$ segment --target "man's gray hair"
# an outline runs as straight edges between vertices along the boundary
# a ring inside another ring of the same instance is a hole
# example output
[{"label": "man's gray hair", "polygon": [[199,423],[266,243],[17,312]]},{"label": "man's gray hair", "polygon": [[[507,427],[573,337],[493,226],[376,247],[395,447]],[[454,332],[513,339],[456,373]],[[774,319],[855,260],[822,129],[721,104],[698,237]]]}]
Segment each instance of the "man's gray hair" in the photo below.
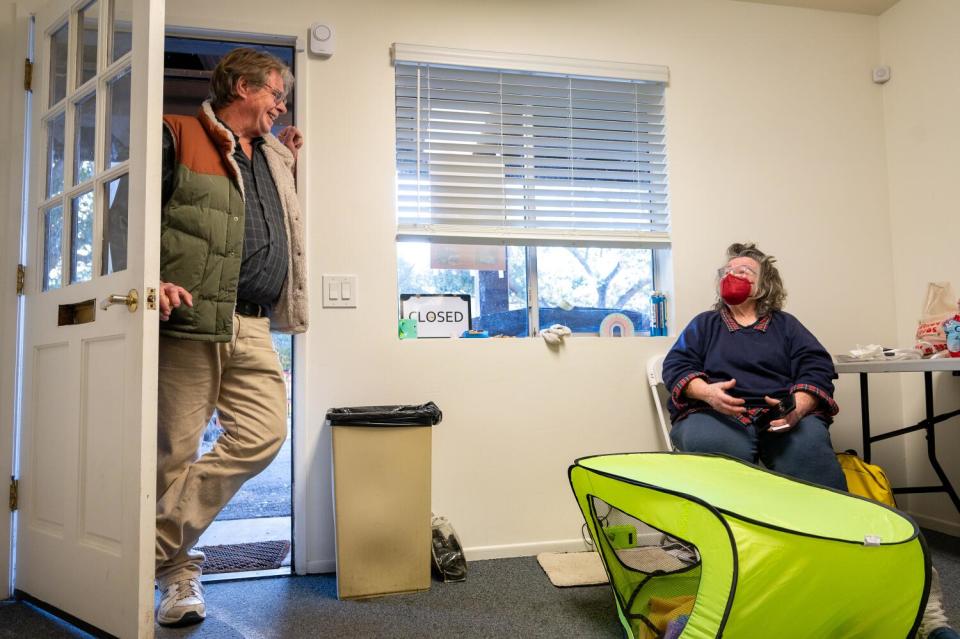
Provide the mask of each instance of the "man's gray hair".
[{"label": "man's gray hair", "polygon": [[225,107],[239,97],[236,91],[237,84],[242,78],[255,87],[265,87],[268,83],[267,78],[271,71],[276,71],[283,78],[285,95],[292,89],[294,78],[289,68],[282,60],[267,52],[241,46],[227,53],[219,62],[213,72],[210,82],[210,100],[214,109]]}]

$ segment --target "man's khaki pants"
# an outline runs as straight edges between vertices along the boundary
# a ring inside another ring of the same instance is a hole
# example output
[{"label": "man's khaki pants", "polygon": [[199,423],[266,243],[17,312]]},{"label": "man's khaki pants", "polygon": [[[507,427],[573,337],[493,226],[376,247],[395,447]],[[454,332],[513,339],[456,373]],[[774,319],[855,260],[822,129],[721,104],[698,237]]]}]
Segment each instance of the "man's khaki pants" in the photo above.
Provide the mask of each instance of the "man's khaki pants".
[{"label": "man's khaki pants", "polygon": [[[159,352],[156,577],[161,587],[201,574],[202,553],[192,551],[194,544],[244,482],[261,472],[274,459],[286,437],[287,406],[285,384],[269,330],[269,319],[234,315],[232,341],[216,343],[161,337]],[[212,450],[198,459],[200,440],[215,407],[218,411],[220,424],[224,430]]]}]

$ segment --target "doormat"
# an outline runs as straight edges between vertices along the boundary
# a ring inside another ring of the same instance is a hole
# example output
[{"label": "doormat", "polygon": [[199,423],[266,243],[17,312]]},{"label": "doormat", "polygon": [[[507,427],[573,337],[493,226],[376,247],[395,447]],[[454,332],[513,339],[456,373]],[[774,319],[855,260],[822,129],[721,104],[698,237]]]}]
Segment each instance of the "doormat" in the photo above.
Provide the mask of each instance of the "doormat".
[{"label": "doormat", "polygon": [[212,574],[273,569],[279,568],[290,549],[290,541],[282,540],[208,546],[195,548],[206,555],[202,565],[202,574]]},{"label": "doormat", "polygon": [[[593,551],[563,553],[548,552],[537,555],[537,560],[552,583],[558,587],[583,586],[605,584],[609,582],[599,554]],[[690,561],[686,561],[657,546],[644,546],[644,547],[617,549],[617,556],[622,563],[630,568],[648,573],[660,571],[671,572],[680,570],[690,565]]]},{"label": "doormat", "polygon": [[537,555],[537,560],[553,585],[560,587],[582,586],[606,584],[608,580],[607,576],[598,553],[593,551],[571,553],[547,552]]}]

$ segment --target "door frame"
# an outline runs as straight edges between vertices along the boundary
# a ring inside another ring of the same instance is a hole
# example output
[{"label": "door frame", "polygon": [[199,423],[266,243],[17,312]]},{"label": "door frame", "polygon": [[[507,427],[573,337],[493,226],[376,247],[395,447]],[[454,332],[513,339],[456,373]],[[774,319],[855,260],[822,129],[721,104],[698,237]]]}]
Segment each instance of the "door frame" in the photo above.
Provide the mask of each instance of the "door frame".
[{"label": "door frame", "polygon": [[[15,513],[7,509],[7,486],[16,472],[18,445],[17,415],[19,380],[21,331],[20,320],[23,310],[23,298],[16,295],[16,265],[23,262],[23,244],[26,188],[24,188],[25,170],[25,156],[30,93],[23,87],[24,59],[33,58],[30,16],[21,3],[9,7],[12,16],[9,64],[4,74],[10,81],[9,101],[6,107],[10,116],[6,121],[9,135],[8,165],[0,185],[5,183],[7,198],[2,204],[5,212],[0,252],[4,256],[0,263],[0,347],[0,362],[15,362],[0,369],[0,485],[3,498],[0,503],[0,568],[0,598],[7,598],[13,595]],[[22,125],[24,130],[18,134],[17,127]]]},{"label": "door frame", "polygon": [[[291,391],[291,427],[294,433],[292,444],[292,528],[291,533],[294,573],[301,575],[318,570],[310,570],[308,549],[317,533],[308,529],[307,510],[307,482],[311,458],[302,429],[307,422],[305,398],[309,368],[304,364],[303,354],[307,352],[308,332],[293,336],[294,367],[293,384]],[[267,31],[254,32],[226,24],[200,27],[167,23],[164,36],[175,36],[219,40],[236,40],[240,42],[293,46],[296,75],[295,105],[297,118],[294,123],[308,140],[309,133],[307,123],[307,79],[308,59],[303,36],[287,32]],[[298,197],[302,211],[309,211],[309,182],[306,178],[309,155],[306,144],[298,157],[297,170]],[[309,227],[311,220],[308,214],[304,223]],[[324,571],[333,570],[332,566],[323,565]]]}]

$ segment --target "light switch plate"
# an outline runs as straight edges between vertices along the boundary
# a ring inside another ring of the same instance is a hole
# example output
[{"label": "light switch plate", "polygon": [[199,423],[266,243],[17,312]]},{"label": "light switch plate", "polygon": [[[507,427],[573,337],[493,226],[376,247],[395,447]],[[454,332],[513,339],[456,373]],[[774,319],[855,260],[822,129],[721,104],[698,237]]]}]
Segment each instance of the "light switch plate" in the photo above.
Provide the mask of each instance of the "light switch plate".
[{"label": "light switch plate", "polygon": [[323,307],[328,308],[356,308],[358,298],[357,275],[322,275],[322,292]]}]

